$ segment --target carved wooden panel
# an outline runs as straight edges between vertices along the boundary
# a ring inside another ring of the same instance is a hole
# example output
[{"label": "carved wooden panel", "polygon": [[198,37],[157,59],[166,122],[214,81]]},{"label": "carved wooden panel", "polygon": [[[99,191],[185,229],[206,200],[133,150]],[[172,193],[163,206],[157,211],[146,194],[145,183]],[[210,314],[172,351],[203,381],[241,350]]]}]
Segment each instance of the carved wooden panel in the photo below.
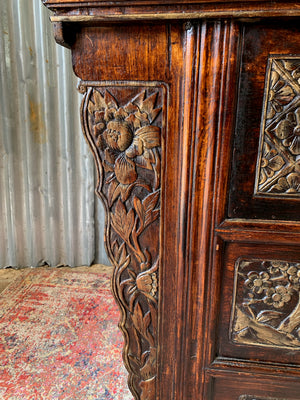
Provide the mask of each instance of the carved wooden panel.
[{"label": "carved wooden panel", "polygon": [[255,190],[255,195],[299,197],[300,193],[300,56],[294,57],[280,56],[282,57],[270,57],[269,62],[265,86],[265,95],[260,137],[260,144],[257,164]]},{"label": "carved wooden panel", "polygon": [[296,263],[274,260],[243,260],[241,259],[237,261],[235,269],[235,284],[232,317],[230,332],[232,341],[237,343],[266,346],[300,349],[300,263]]},{"label": "carved wooden panel", "polygon": [[129,386],[136,398],[143,400],[154,400],[156,395],[158,320],[159,283],[160,203],[161,175],[161,152],[164,124],[164,102],[166,98],[164,86],[158,84],[120,83],[113,84],[96,82],[82,82],[79,89],[85,94],[82,105],[82,120],[84,132],[94,154],[99,175],[97,192],[105,204],[107,216],[106,227],[106,244],[109,255],[115,266],[113,281],[113,290],[122,312],[120,327],[125,336],[124,361],[129,373]]}]

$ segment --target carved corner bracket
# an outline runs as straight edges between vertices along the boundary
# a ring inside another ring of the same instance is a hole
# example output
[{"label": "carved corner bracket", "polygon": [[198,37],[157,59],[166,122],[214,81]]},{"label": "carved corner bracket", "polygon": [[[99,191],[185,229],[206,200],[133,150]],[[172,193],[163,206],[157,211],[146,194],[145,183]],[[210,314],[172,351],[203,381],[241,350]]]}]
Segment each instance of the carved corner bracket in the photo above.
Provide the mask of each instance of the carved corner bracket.
[{"label": "carved corner bracket", "polygon": [[158,320],[160,245],[160,200],[161,178],[161,152],[163,139],[166,90],[164,86],[158,83],[137,83],[81,82],[79,88],[84,95],[81,110],[83,131],[94,155],[98,172],[98,183],[96,192],[104,203],[106,210],[106,227],[105,240],[108,253],[115,267],[113,279],[113,291],[122,313],[120,328],[124,334],[125,342],[123,353],[124,362],[129,372],[129,387],[137,400],[154,400],[156,394],[158,332]]}]

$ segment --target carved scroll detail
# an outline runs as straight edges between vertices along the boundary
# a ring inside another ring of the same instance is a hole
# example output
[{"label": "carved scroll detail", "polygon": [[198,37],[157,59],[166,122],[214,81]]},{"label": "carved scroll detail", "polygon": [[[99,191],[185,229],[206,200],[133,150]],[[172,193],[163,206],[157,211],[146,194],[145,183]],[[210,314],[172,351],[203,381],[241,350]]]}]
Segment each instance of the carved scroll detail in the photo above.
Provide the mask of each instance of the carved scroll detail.
[{"label": "carved scroll detail", "polygon": [[163,86],[131,84],[133,86],[118,84],[112,85],[97,83],[81,83],[80,90],[85,94],[82,105],[82,119],[84,132],[94,154],[99,174],[97,193],[102,199],[105,205],[107,214],[106,233],[106,244],[109,255],[115,266],[113,281],[113,292],[122,312],[120,327],[124,334],[125,344],[123,355],[124,361],[129,373],[129,386],[136,399],[145,400],[155,400],[157,362],[159,277],[158,273],[160,260],[159,251],[160,223],[161,147],[163,124],[163,104],[165,95]]},{"label": "carved scroll detail", "polygon": [[236,264],[235,275],[235,289],[231,323],[231,330],[230,335],[233,342],[245,344],[265,346],[290,348],[299,350],[300,346],[300,263],[272,260],[238,260]]},{"label": "carved scroll detail", "polygon": [[262,119],[260,138],[260,146],[258,156],[256,175],[255,195],[271,196],[276,197],[300,197],[300,56],[290,57],[283,56],[281,57],[271,57],[269,60],[268,70],[265,87],[265,92],[264,109]]}]

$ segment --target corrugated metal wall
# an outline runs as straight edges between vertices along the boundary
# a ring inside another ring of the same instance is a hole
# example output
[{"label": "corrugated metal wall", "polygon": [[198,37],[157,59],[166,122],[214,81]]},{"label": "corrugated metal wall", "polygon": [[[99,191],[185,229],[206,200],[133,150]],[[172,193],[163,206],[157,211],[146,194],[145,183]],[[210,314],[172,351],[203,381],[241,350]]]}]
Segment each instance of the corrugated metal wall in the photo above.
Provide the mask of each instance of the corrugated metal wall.
[{"label": "corrugated metal wall", "polygon": [[102,238],[104,216],[102,207],[94,194],[94,167],[92,157],[81,132],[79,117],[79,111],[81,96],[76,90],[77,80],[72,72],[70,51],[55,44],[49,19],[49,12],[42,4],[40,0],[0,0],[1,9],[0,18],[0,214],[0,267],[11,266],[37,266],[45,261],[51,265],[67,264],[73,266],[90,264],[94,261],[108,263]]}]

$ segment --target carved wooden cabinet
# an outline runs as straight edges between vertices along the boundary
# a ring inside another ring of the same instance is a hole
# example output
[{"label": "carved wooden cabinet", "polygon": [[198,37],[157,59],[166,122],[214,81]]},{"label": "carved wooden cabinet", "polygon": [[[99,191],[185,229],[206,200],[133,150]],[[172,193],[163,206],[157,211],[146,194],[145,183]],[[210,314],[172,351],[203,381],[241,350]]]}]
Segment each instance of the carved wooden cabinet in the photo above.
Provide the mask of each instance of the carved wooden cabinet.
[{"label": "carved wooden cabinet", "polygon": [[53,12],[52,21],[57,42],[71,48],[75,74],[81,79],[79,89],[83,95],[81,114],[83,131],[94,155],[99,176],[97,191],[106,208],[106,242],[108,253],[115,266],[113,291],[122,313],[120,326],[125,338],[124,361],[129,373],[129,386],[135,398],[141,400],[294,400],[300,399],[300,37],[300,3],[293,1],[222,1],[43,0]]}]

